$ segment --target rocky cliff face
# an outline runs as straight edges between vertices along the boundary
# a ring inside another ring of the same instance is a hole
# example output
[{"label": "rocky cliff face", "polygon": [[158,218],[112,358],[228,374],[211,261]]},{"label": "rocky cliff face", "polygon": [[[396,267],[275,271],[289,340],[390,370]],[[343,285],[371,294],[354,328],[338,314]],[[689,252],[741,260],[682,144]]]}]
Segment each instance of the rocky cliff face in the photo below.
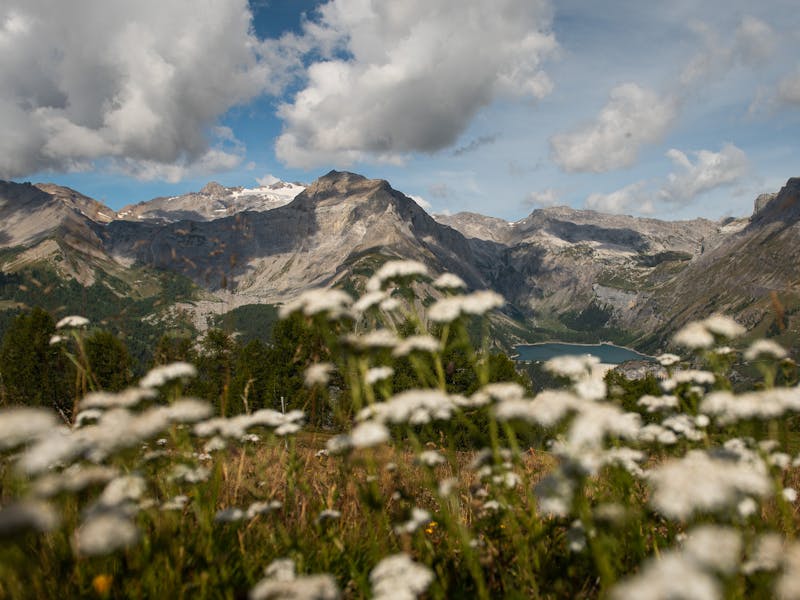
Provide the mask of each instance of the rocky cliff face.
[{"label": "rocky cliff face", "polygon": [[751,219],[669,222],[559,207],[537,210],[515,224],[471,213],[432,218],[419,205],[384,182],[334,170],[300,191],[292,184],[280,184],[282,198],[275,207],[264,197],[211,183],[197,193],[171,199],[157,199],[114,214],[100,204],[70,189],[46,184],[38,186],[0,182],[0,247],[13,248],[1,268],[14,270],[43,257],[62,256],[53,263],[73,265],[62,272],[89,283],[95,270],[120,270],[135,265],[179,272],[216,294],[242,302],[281,302],[310,287],[357,284],[388,258],[406,258],[424,261],[433,273],[449,271],[459,274],[473,288],[494,288],[510,301],[510,310],[546,332],[574,329],[598,336],[613,329],[630,332],[654,346],[680,324],[718,309],[733,314],[752,327],[762,326],[775,304],[800,305],[800,179],[791,179],[780,192],[758,202]]}]

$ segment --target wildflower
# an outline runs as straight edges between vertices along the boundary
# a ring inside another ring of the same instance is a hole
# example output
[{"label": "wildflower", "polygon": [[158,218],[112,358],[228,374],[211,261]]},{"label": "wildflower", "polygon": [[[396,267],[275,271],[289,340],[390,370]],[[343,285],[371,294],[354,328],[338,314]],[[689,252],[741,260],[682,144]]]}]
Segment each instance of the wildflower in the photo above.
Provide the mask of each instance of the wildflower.
[{"label": "wildflower", "polygon": [[445,463],[446,459],[438,452],[434,450],[426,450],[417,455],[416,460],[418,463],[431,468]]},{"label": "wildflower", "polygon": [[759,536],[756,540],[753,549],[748,558],[742,565],[741,571],[746,575],[750,575],[760,571],[775,571],[780,567],[785,551],[783,538],[778,533],[767,533]]},{"label": "wildflower", "polygon": [[345,337],[345,342],[357,350],[366,351],[376,349],[394,349],[400,342],[399,338],[393,333],[386,329],[376,329],[362,335],[354,334],[350,334]]},{"label": "wildflower", "polygon": [[431,516],[429,512],[423,509],[413,506],[410,518],[405,522],[394,527],[395,534],[412,533],[429,522],[431,520]]},{"label": "wildflower", "polygon": [[782,495],[785,500],[790,503],[796,503],[798,496],[798,492],[794,488],[789,487],[782,489]]},{"label": "wildflower", "polygon": [[311,600],[336,600],[340,599],[340,593],[333,577],[327,574],[320,574],[296,577],[290,580],[283,580],[267,577],[258,582],[255,587],[250,590],[249,599],[254,600],[296,599]]},{"label": "wildflower", "polygon": [[335,521],[341,519],[341,512],[337,510],[330,509],[326,509],[320,512],[316,520],[317,523],[320,524],[330,521]]},{"label": "wildflower", "polygon": [[680,356],[673,354],[668,353],[664,353],[655,358],[662,366],[667,367],[672,366],[679,363],[681,360]]},{"label": "wildflower", "polygon": [[92,580],[92,586],[96,593],[101,596],[105,596],[109,594],[113,583],[113,576],[110,574],[98,574]]},{"label": "wildflower", "polygon": [[55,325],[56,329],[71,328],[76,329],[83,328],[89,325],[90,321],[86,318],[82,316],[75,315],[71,315],[62,318]]},{"label": "wildflower", "polygon": [[445,497],[450,496],[455,488],[458,486],[458,479],[453,477],[442,479],[438,484],[437,490],[440,497]]},{"label": "wildflower", "polygon": [[379,367],[373,367],[368,370],[365,376],[365,383],[368,385],[373,385],[381,381],[388,379],[394,375],[394,368],[387,366],[383,366]]},{"label": "wildflower", "polygon": [[297,423],[284,423],[276,428],[274,431],[275,435],[280,436],[285,436],[292,435],[296,433],[301,430],[301,425]]},{"label": "wildflower", "polygon": [[240,508],[230,507],[217,511],[213,520],[216,522],[234,522],[242,520],[246,514]]},{"label": "wildflower", "polygon": [[173,467],[168,479],[175,481],[180,481],[193,484],[202,482],[207,480],[210,475],[210,471],[206,467],[200,466],[193,468],[183,464],[178,464]]},{"label": "wildflower", "polygon": [[265,568],[265,576],[276,581],[293,581],[296,577],[296,568],[295,563],[292,559],[286,558],[276,559]]},{"label": "wildflower", "polygon": [[783,557],[783,571],[776,583],[775,588],[775,594],[779,600],[795,600],[800,598],[800,544],[794,542],[787,550]]},{"label": "wildflower", "polygon": [[91,409],[105,409],[121,407],[122,408],[131,408],[139,404],[142,400],[155,398],[157,394],[156,390],[147,388],[129,388],[120,392],[108,392],[102,391],[89,393],[80,401],[79,406],[82,410]]},{"label": "wildflower", "polygon": [[357,313],[362,313],[375,306],[378,305],[387,298],[387,293],[379,290],[377,291],[367,292],[358,299],[353,305],[353,311]]},{"label": "wildflower", "polygon": [[574,520],[567,531],[566,538],[570,552],[579,553],[585,550],[587,546],[586,531],[581,520]]},{"label": "wildflower", "polygon": [[195,367],[187,362],[177,361],[166,365],[158,366],[150,370],[140,381],[140,386],[144,388],[157,388],[171,381],[179,379],[193,378],[197,375],[197,371]]},{"label": "wildflower", "polygon": [[91,556],[108,554],[120,549],[128,547],[136,543],[139,537],[139,532],[131,520],[115,512],[105,512],[89,518],[75,533],[75,547],[79,554]]},{"label": "wildflower", "polygon": [[336,319],[345,314],[348,307],[352,304],[353,300],[346,292],[335,289],[320,289],[308,290],[292,301],[282,306],[279,310],[279,318],[284,319],[294,313],[298,312],[310,317],[318,315],[325,315],[332,319]]},{"label": "wildflower", "polygon": [[59,516],[50,505],[41,501],[24,501],[8,505],[0,508],[0,538],[12,536],[27,531],[47,532],[56,528],[59,523]]},{"label": "wildflower", "polygon": [[31,441],[55,428],[57,424],[55,416],[52,412],[43,409],[23,407],[0,409],[0,450],[6,450]]},{"label": "wildflower", "polygon": [[708,569],[723,574],[732,574],[738,569],[742,547],[742,540],[739,531],[730,527],[710,525],[703,525],[690,530],[688,537],[683,546],[683,552]]},{"label": "wildflower", "polygon": [[756,458],[751,461],[738,461],[722,458],[715,458],[703,451],[693,450],[687,453],[685,457],[668,462],[648,472],[647,477],[653,488],[651,502],[659,512],[670,518],[684,520],[696,512],[713,512],[731,506],[735,506],[746,496],[764,497],[771,492],[772,487],[764,463]]},{"label": "wildflower", "polygon": [[579,407],[580,401],[574,394],[564,391],[545,390],[537,395],[533,400],[519,399],[504,400],[495,407],[495,413],[498,419],[504,421],[518,419],[533,424],[537,424],[547,427],[551,427],[567,416],[571,412]]},{"label": "wildflower", "polygon": [[444,273],[434,280],[432,285],[439,289],[445,289],[449,290],[464,289],[467,287],[465,282],[457,275],[450,273]]},{"label": "wildflower", "polygon": [[144,479],[137,475],[124,475],[111,480],[106,486],[98,500],[97,504],[98,508],[105,509],[110,509],[118,507],[123,504],[136,501],[140,499],[146,490],[146,483]]},{"label": "wildflower", "polygon": [[225,449],[227,445],[225,439],[219,436],[214,436],[204,444],[203,449],[204,453],[210,453],[221,450]]},{"label": "wildflower", "polygon": [[602,405],[591,403],[582,406],[570,425],[567,436],[570,446],[574,448],[598,447],[607,436],[631,439],[635,439],[639,435],[641,417],[636,413],[626,413],[616,406],[609,404]]},{"label": "wildflower", "polygon": [[574,381],[579,380],[587,376],[591,375],[592,371],[600,362],[599,358],[592,355],[586,354],[581,356],[577,355],[568,355],[556,357],[549,360],[544,363],[544,368],[554,374],[570,378]]},{"label": "wildflower", "polygon": [[401,357],[406,356],[415,351],[431,353],[439,352],[440,348],[440,341],[429,335],[414,335],[403,339],[394,349],[392,353],[394,357]]},{"label": "wildflower", "polygon": [[247,519],[251,519],[258,515],[271,513],[283,507],[282,502],[275,500],[268,502],[252,502],[245,512],[245,516]]},{"label": "wildflower", "polygon": [[427,276],[428,271],[426,266],[418,261],[408,260],[395,260],[389,261],[382,265],[374,275],[368,280],[366,288],[368,292],[372,292],[377,291],[383,288],[385,283],[397,279],[403,279],[418,276]]},{"label": "wildflower", "polygon": [[665,428],[660,425],[651,423],[643,426],[639,431],[638,438],[640,441],[653,443],[656,442],[662,445],[672,445],[677,443],[678,439],[675,433],[671,430]]},{"label": "wildflower", "polygon": [[396,394],[384,402],[374,404],[364,409],[359,413],[358,418],[362,420],[371,418],[380,423],[392,423],[396,424],[407,423],[414,425],[426,424],[434,420],[447,420],[451,418],[456,405],[452,398],[442,391],[433,389],[413,389]]},{"label": "wildflower", "polygon": [[388,297],[380,303],[380,309],[386,312],[391,312],[399,309],[402,303],[396,298],[392,297]]},{"label": "wildflower", "polygon": [[704,435],[695,428],[695,422],[689,415],[683,414],[679,414],[667,418],[660,424],[665,428],[669,429],[691,441],[699,441],[703,439]]},{"label": "wildflower", "polygon": [[54,346],[66,341],[68,339],[65,337],[57,334],[53,334],[55,335],[52,335],[49,341],[49,345]]},{"label": "wildflower", "polygon": [[481,316],[493,309],[502,307],[506,302],[498,293],[488,290],[481,290],[463,296],[447,297],[439,300],[429,309],[428,316],[432,321],[443,323],[452,322],[464,314],[469,315]]},{"label": "wildflower", "polygon": [[[49,469],[52,465],[62,462],[67,463],[81,455],[88,449],[89,444],[75,435],[71,435],[68,428],[54,428],[48,436],[42,437],[22,453],[16,464],[17,469],[26,474],[31,475],[41,473]],[[95,425],[90,428],[98,427]]]},{"label": "wildflower", "polygon": [[673,338],[673,342],[678,345],[693,349],[701,349],[711,347],[714,343],[714,336],[702,322],[690,322],[678,331]]},{"label": "wildflower", "polygon": [[738,514],[743,518],[747,518],[753,515],[757,512],[758,508],[758,503],[754,499],[750,497],[746,497],[741,500],[738,504],[737,509]]},{"label": "wildflower", "polygon": [[432,535],[436,530],[439,524],[435,521],[431,521],[424,530],[427,535]]},{"label": "wildflower", "polygon": [[690,557],[682,553],[674,552],[664,552],[659,559],[652,559],[645,563],[639,574],[622,581],[613,588],[611,597],[617,600],[664,600],[670,598],[677,598],[697,600],[715,600],[721,597],[721,589],[715,578]]},{"label": "wildflower", "polygon": [[356,425],[350,433],[350,441],[353,447],[358,448],[363,448],[376,446],[388,442],[390,438],[389,431],[384,424],[368,421]]},{"label": "wildflower", "polygon": [[434,573],[425,566],[415,562],[405,552],[384,558],[371,571],[369,577],[372,586],[373,600],[387,600],[397,598],[412,598],[425,592],[434,579]]},{"label": "wildflower", "polygon": [[535,487],[534,490],[538,500],[538,509],[543,515],[558,516],[567,516],[571,508],[575,491],[574,484],[560,469],[542,479]]},{"label": "wildflower", "polygon": [[754,342],[749,346],[744,355],[745,359],[751,361],[760,358],[767,358],[782,359],[787,356],[786,350],[781,346],[772,340],[762,339]]},{"label": "wildflower", "polygon": [[105,466],[94,465],[90,466],[72,465],[58,473],[49,474],[39,478],[33,483],[33,492],[40,497],[50,497],[65,491],[74,493],[78,492],[91,485],[106,483],[119,474],[117,469]]},{"label": "wildflower", "polygon": [[161,505],[160,510],[164,511],[183,510],[189,501],[189,497],[185,495],[178,495],[171,499]]},{"label": "wildflower", "polygon": [[719,314],[714,314],[702,321],[703,326],[710,332],[715,335],[731,339],[742,335],[747,331],[744,327],[731,318],[727,316]]},{"label": "wildflower", "polygon": [[637,400],[637,405],[644,407],[648,413],[652,413],[661,410],[677,408],[678,404],[678,398],[673,395],[651,396],[653,395],[644,395]]}]

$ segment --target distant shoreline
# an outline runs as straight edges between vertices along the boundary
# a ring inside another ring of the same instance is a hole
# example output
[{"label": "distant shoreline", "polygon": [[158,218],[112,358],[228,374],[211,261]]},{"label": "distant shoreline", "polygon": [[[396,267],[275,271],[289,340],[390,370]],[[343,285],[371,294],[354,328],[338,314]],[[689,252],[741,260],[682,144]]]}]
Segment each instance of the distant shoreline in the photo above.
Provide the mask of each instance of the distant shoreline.
[{"label": "distant shoreline", "polygon": [[[616,348],[623,349],[646,359],[656,360],[655,356],[649,355],[632,348],[626,346],[622,346],[608,341],[604,341],[596,343],[590,343],[568,342],[553,340],[527,344],[518,344],[514,347],[515,351],[521,348],[530,348],[547,345],[570,346],[575,346],[591,348],[596,348],[602,346],[610,346]],[[534,360],[532,359],[520,359],[520,355],[519,352],[510,357],[515,360]]]}]

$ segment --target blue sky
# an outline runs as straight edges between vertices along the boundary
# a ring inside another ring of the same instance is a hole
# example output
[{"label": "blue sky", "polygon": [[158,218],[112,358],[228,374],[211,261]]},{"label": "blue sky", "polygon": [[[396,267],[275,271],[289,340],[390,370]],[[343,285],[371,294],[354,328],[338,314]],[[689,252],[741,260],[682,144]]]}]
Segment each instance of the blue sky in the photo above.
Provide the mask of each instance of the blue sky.
[{"label": "blue sky", "polygon": [[334,167],[383,178],[437,212],[475,211],[515,221],[539,206],[561,205],[664,218],[722,217],[748,214],[758,193],[777,190],[790,176],[797,176],[800,126],[800,14],[790,0],[646,3],[627,0],[496,0],[316,1],[306,0],[159,0],[57,3],[40,0],[7,0],[0,9],[0,178],[54,182],[72,187],[117,209],[128,203],[196,190],[212,179],[227,185],[255,186],[264,175],[308,183]]}]

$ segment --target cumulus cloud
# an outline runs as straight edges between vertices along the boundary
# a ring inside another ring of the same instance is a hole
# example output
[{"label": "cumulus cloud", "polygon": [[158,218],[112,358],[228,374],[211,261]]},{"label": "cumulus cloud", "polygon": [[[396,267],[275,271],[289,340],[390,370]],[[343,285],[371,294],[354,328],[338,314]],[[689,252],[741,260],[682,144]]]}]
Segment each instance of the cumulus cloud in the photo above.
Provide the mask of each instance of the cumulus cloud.
[{"label": "cumulus cloud", "polygon": [[682,72],[680,80],[684,86],[693,86],[712,78],[722,77],[735,66],[740,65],[755,67],[767,61],[773,53],[776,45],[776,34],[768,24],[752,16],[744,16],[740,22],[733,36],[720,34],[705,23],[696,21],[689,24],[690,28],[703,41],[703,48],[691,59]]},{"label": "cumulus cloud", "polygon": [[432,209],[431,203],[421,196],[415,195],[408,196],[422,208],[429,213]]},{"label": "cumulus cloud", "polygon": [[304,27],[304,35],[297,42],[320,56],[308,66],[304,84],[291,101],[282,104],[277,111],[285,126],[275,145],[277,157],[291,167],[310,167],[329,163],[344,165],[363,159],[400,163],[404,155],[413,151],[434,152],[454,144],[480,108],[501,97],[541,98],[550,92],[553,84],[542,69],[542,62],[558,48],[550,28],[552,17],[548,0],[499,0],[495,2],[464,3],[460,0],[419,0],[368,2],[357,0],[329,0]]},{"label": "cumulus cloud", "polygon": [[679,170],[671,172],[665,177],[649,182],[645,180],[638,181],[608,194],[596,193],[589,195],[585,202],[585,208],[612,213],[636,213],[646,215],[655,213],[658,204],[671,207],[688,205],[705,193],[715,189],[737,183],[746,175],[748,167],[747,157],[743,151],[731,143],[727,143],[717,152],[702,150],[691,153],[694,161],[686,153],[676,149],[670,149],[666,154]]},{"label": "cumulus cloud", "polygon": [[481,136],[460,147],[456,148],[453,152],[453,156],[461,156],[475,151],[484,146],[492,144],[500,137],[496,134],[493,135]]},{"label": "cumulus cloud", "polygon": [[630,166],[635,162],[642,146],[660,140],[676,117],[677,107],[675,99],[660,97],[656,92],[633,83],[626,83],[612,89],[608,102],[594,121],[571,132],[554,135],[550,141],[552,159],[566,172],[590,172],[599,173]]},{"label": "cumulus cloud", "polygon": [[748,163],[746,155],[742,150],[731,143],[726,143],[719,152],[704,150],[691,153],[695,156],[694,162],[683,152],[676,149],[668,150],[667,155],[680,170],[670,173],[667,177],[666,181],[659,193],[661,199],[674,204],[688,204],[701,194],[710,190],[739,181],[747,173]]},{"label": "cumulus cloud", "polygon": [[193,0],[144,0],[129,2],[124,0],[52,2],[44,0],[6,0],[0,8],[0,125],[0,177],[19,177],[41,169],[69,170],[90,168],[100,158],[114,168],[141,178],[179,179],[189,172],[230,168],[242,160],[242,147],[226,132],[214,129],[219,117],[234,105],[244,103],[276,83],[276,73],[269,64],[287,64],[293,59],[288,51],[258,41],[251,32],[251,15],[246,0],[205,2],[201,11]]},{"label": "cumulus cloud", "polygon": [[639,181],[608,194],[594,193],[587,197],[585,204],[586,208],[602,212],[619,214],[626,213],[652,214],[654,210],[652,198],[652,192],[649,192],[645,181]]},{"label": "cumulus cloud", "polygon": [[561,195],[558,190],[551,188],[547,188],[540,191],[532,192],[524,199],[524,204],[535,207],[551,207],[557,205],[560,199]]}]

